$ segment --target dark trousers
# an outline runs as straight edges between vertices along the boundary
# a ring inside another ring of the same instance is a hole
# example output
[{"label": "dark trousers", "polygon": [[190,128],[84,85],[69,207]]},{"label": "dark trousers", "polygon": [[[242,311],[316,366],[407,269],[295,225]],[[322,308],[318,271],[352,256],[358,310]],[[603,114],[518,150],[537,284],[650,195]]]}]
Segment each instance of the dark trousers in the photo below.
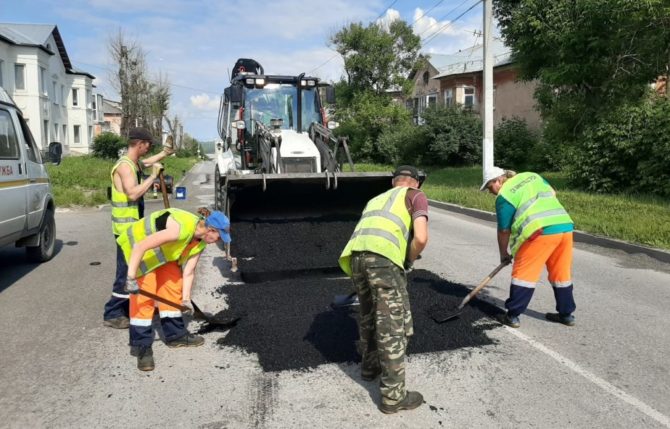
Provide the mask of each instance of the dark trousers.
[{"label": "dark trousers", "polygon": [[[122,251],[117,242],[116,247],[116,272],[111,296],[109,300],[105,305],[104,310],[104,320],[108,320],[123,317],[129,317],[129,304],[128,295],[125,291],[125,286],[128,268]],[[119,237],[115,235],[115,240]]]}]

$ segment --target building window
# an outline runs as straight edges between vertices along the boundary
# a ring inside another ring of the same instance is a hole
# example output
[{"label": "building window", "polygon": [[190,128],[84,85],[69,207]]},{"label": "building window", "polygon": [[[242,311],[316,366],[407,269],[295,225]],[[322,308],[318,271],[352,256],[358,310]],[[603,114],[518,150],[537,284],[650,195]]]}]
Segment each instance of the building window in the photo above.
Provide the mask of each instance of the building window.
[{"label": "building window", "polygon": [[59,130],[59,126],[58,124],[54,124],[54,141],[59,141],[59,136],[58,138]]},{"label": "building window", "polygon": [[429,72],[427,71],[426,70],[423,74],[422,79],[424,84],[428,84],[429,78]]},{"label": "building window", "polygon": [[67,144],[67,125],[63,124],[65,125],[62,125],[62,142],[65,144]]},{"label": "building window", "polygon": [[77,88],[73,88],[72,91],[72,104],[73,106],[77,106],[79,105],[78,98],[78,90]]},{"label": "building window", "polygon": [[88,129],[88,136],[87,141],[88,139],[88,145],[90,146],[92,143],[92,138],[93,130],[92,126],[89,126]]},{"label": "building window", "polygon": [[52,83],[52,93],[53,101],[55,104],[59,104],[58,94],[57,89],[57,83],[58,82],[54,81]]},{"label": "building window", "polygon": [[23,64],[15,64],[15,89],[18,90],[25,90],[25,65]]},{"label": "building window", "polygon": [[88,108],[92,108],[92,102],[91,91],[86,91],[86,107]]},{"label": "building window", "polygon": [[80,142],[80,127],[79,125],[75,125],[73,128],[74,138],[74,142],[75,144],[79,144]]},{"label": "building window", "polygon": [[448,107],[453,105],[453,90],[454,89],[450,88],[444,91],[444,98],[445,106],[447,106]]},{"label": "building window", "polygon": [[48,96],[47,82],[46,77],[46,71],[47,70],[42,67],[39,68],[40,72],[40,85],[41,85],[40,89],[42,94]]},{"label": "building window", "polygon": [[437,102],[437,95],[435,94],[431,94],[426,97],[427,103],[428,108],[436,106]]},{"label": "building window", "polygon": [[475,105],[475,89],[472,87],[465,87],[464,90],[464,99],[463,104],[467,107],[471,107]]},{"label": "building window", "polygon": [[65,92],[65,88],[64,85],[61,85],[60,90],[60,99],[62,102],[63,106],[67,105],[66,104]]},{"label": "building window", "polygon": [[43,124],[43,136],[42,147],[48,147],[49,137],[49,121],[44,119]]}]

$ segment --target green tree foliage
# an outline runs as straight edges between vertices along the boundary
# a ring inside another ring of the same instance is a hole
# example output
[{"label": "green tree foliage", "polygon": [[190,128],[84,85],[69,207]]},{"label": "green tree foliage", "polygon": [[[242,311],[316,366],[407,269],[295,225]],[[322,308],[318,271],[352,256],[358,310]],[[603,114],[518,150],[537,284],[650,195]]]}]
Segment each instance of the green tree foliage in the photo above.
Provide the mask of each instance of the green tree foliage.
[{"label": "green tree foliage", "polygon": [[104,132],[94,137],[92,152],[95,157],[110,159],[117,159],[119,155],[119,151],[127,146],[127,142],[123,137],[111,132]]},{"label": "green tree foliage", "polygon": [[554,169],[553,155],[555,153],[542,141],[538,132],[529,128],[525,120],[517,117],[509,119],[504,119],[501,123],[497,125],[494,131],[494,157],[496,164],[501,167],[518,171],[545,171]]},{"label": "green tree foliage", "polygon": [[344,66],[347,77],[346,83],[355,92],[363,92],[372,91],[378,94],[383,94],[389,89],[394,88],[411,89],[411,83],[407,78],[411,70],[416,67],[419,56],[420,42],[420,37],[414,34],[412,28],[405,21],[395,20],[386,28],[380,24],[372,23],[365,27],[362,23],[353,23],[342,29],[331,38],[331,42],[344,59]]},{"label": "green tree foliage", "polygon": [[670,196],[670,100],[663,97],[652,97],[644,103],[632,103],[620,106],[603,113],[599,120],[589,125],[584,133],[583,144],[573,152],[568,172],[574,183],[590,191],[605,192],[634,191]]},{"label": "green tree foliage", "polygon": [[482,133],[482,123],[480,117],[469,110],[459,107],[444,107],[438,106],[426,110],[421,114],[424,120],[425,134],[427,139],[428,155],[426,162],[430,163],[453,166],[464,165],[471,165],[481,161]]}]

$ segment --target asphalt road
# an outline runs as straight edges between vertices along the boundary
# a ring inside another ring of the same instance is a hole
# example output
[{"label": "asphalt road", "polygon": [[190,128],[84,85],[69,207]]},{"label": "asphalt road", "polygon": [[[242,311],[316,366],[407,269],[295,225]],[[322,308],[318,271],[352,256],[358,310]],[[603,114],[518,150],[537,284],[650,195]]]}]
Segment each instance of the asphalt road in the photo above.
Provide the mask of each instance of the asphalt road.
[{"label": "asphalt road", "polygon": [[[352,316],[328,313],[327,304],[331,294],[346,293],[348,282],[336,276],[275,282],[264,291],[261,284],[245,284],[230,272],[222,250],[211,245],[201,259],[194,298],[199,306],[213,312],[244,306],[247,316],[228,332],[205,332],[206,345],[192,349],[168,349],[158,338],[154,345],[156,371],[140,373],[128,351],[127,332],[102,327],[102,308],[109,295],[114,269],[114,246],[110,232],[109,208],[57,212],[58,252],[53,260],[40,266],[26,263],[23,250],[0,248],[0,380],[0,427],[179,427],[224,428],[263,427],[271,428],[314,427],[333,428],[552,427],[670,427],[670,372],[667,365],[670,346],[670,266],[645,257],[580,244],[576,247],[574,269],[577,326],[570,328],[543,321],[543,313],[553,310],[553,295],[547,281],[541,283],[519,330],[502,326],[489,317],[507,296],[510,268],[504,269],[479,296],[484,300],[468,308],[463,320],[430,326],[422,311],[433,300],[461,294],[484,278],[497,264],[494,225],[431,208],[430,243],[417,266],[410,292],[418,325],[407,369],[407,386],[423,393],[427,404],[416,410],[387,416],[378,411],[379,395],[377,385],[361,381],[351,346]],[[212,163],[199,164],[186,178],[188,200],[171,203],[189,209],[213,203]],[[253,294],[272,296],[278,307],[254,307]],[[449,348],[458,332],[479,340]],[[331,341],[326,349],[322,339],[341,334],[342,352]],[[296,357],[281,354],[293,348],[305,351]],[[291,366],[305,355],[306,366]],[[160,200],[148,203],[150,208],[160,208]],[[303,328],[300,336],[286,334]],[[191,331],[203,327],[192,322]]]}]

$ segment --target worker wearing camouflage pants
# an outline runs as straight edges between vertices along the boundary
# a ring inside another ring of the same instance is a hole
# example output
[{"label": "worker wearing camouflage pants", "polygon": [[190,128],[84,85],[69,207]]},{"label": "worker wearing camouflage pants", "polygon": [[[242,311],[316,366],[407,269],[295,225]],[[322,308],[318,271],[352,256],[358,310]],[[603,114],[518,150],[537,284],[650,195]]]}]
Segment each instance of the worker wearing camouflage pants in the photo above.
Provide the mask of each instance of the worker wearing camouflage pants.
[{"label": "worker wearing camouflage pants", "polygon": [[360,303],[359,348],[362,358],[361,375],[364,380],[372,381],[380,374],[381,411],[387,413],[415,409],[424,402],[421,393],[405,390],[405,364],[404,360],[408,339],[414,332],[407,288],[406,271],[420,254],[427,242],[427,214],[428,206],[425,194],[418,189],[421,183],[418,171],[412,166],[401,166],[395,171],[391,189],[377,196],[368,202],[357,225],[339,260],[342,270],[352,278]]}]

